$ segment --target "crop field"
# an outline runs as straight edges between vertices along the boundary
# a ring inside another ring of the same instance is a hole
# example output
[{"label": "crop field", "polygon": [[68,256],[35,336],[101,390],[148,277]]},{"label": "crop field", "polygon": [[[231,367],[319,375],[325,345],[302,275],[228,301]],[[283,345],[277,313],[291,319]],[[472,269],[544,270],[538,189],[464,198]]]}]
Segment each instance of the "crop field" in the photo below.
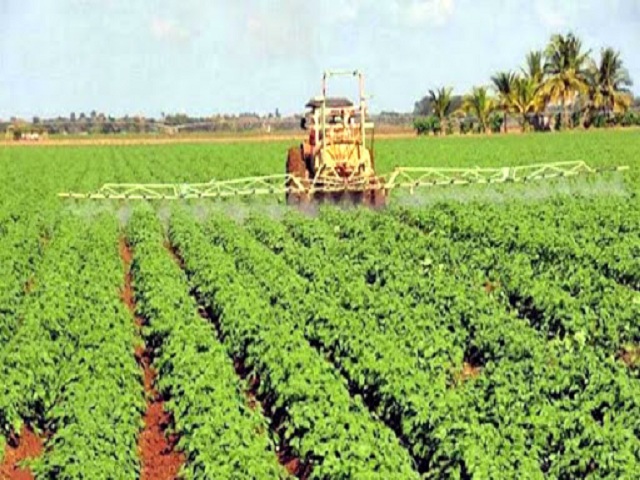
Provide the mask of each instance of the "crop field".
[{"label": "crop field", "polygon": [[0,147],[0,478],[85,479],[239,479],[586,478],[638,479],[640,466],[640,138],[638,130],[564,134],[377,140],[376,167],[382,174],[401,166],[510,166],[581,159],[594,166],[629,165],[630,171],[523,185],[438,187],[412,196],[395,192],[385,211],[330,207],[302,213],[284,206],[282,199],[256,197],[242,202],[201,201],[154,203],[61,200],[57,192],[95,190],[106,182],[194,182],[283,172],[287,143]]}]

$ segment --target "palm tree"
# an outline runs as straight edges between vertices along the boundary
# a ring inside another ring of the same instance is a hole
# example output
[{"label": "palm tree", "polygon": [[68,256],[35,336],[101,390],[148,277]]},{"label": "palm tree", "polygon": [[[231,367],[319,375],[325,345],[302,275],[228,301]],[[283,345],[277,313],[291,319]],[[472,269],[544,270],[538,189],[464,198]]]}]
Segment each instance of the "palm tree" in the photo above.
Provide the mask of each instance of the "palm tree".
[{"label": "palm tree", "polygon": [[453,89],[449,87],[443,87],[436,90],[429,90],[429,97],[433,111],[433,114],[441,121],[447,117],[451,106]]},{"label": "palm tree", "polygon": [[573,104],[577,96],[588,92],[588,65],[590,51],[583,52],[582,41],[570,32],[567,36],[554,35],[545,51],[544,73],[546,77],[540,91],[542,95],[552,102],[560,103],[562,110],[563,125],[568,125],[568,106]]},{"label": "palm tree", "polygon": [[539,84],[531,77],[520,77],[516,79],[513,87],[512,102],[512,110],[520,115],[520,119],[522,131],[526,131],[528,124],[528,116],[533,113],[538,114],[544,107],[544,101],[538,92]]},{"label": "palm tree", "polygon": [[498,96],[498,106],[503,112],[504,117],[503,122],[505,133],[507,132],[507,115],[512,109],[512,97],[514,90],[515,83],[518,78],[517,74],[511,71],[507,72],[498,72],[498,73],[491,77],[494,89]]},{"label": "palm tree", "polygon": [[527,78],[532,79],[537,85],[542,84],[544,77],[544,52],[537,50],[531,50],[526,56],[526,63],[525,67],[521,69],[522,74]]},{"label": "palm tree", "polygon": [[[535,98],[533,102],[533,111],[528,112],[535,114],[536,124],[539,127],[542,114],[549,100],[542,91],[542,88],[545,76],[544,67],[544,52],[540,50],[532,50],[525,56],[525,67],[521,68],[521,72],[525,79],[531,82],[525,86],[520,84],[520,92],[517,110],[523,115],[522,108],[527,102],[525,101],[532,83],[535,88]],[[526,127],[526,123],[523,123],[523,131]]]},{"label": "palm tree", "polygon": [[471,93],[465,96],[463,100],[462,109],[465,113],[470,114],[476,117],[479,123],[479,128],[481,132],[486,132],[490,114],[496,109],[496,103],[489,93],[488,88],[484,87],[474,87]]},{"label": "palm tree", "polygon": [[594,109],[602,109],[607,116],[612,112],[616,113],[626,111],[630,106],[632,102],[632,96],[629,87],[633,86],[633,83],[619,53],[611,48],[606,48],[601,51],[599,64],[592,62],[588,78],[589,82],[589,98],[591,105]]}]

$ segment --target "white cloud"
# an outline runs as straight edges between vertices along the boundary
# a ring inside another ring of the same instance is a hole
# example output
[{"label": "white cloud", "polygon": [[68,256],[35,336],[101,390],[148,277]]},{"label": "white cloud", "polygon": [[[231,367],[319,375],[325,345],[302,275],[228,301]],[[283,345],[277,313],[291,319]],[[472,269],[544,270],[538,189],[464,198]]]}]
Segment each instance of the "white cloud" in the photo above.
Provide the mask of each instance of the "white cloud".
[{"label": "white cloud", "polygon": [[361,12],[362,0],[338,0],[335,4],[334,8],[335,8],[334,12],[336,16],[337,20],[348,22],[356,19]]},{"label": "white cloud", "polygon": [[411,26],[434,25],[438,26],[443,25],[453,16],[455,8],[454,0],[392,0],[391,7],[402,23]]},{"label": "white cloud", "polygon": [[565,12],[561,9],[560,5],[557,1],[537,0],[534,5],[536,14],[541,23],[546,27],[554,29],[560,29],[564,28],[568,25],[568,21]]},{"label": "white cloud", "polygon": [[241,15],[250,43],[245,45],[250,47],[264,57],[275,57],[286,58],[304,56],[314,51],[314,43],[321,30],[319,19],[315,17],[314,11],[305,0],[286,0],[279,2],[279,7],[275,9],[271,1],[265,0],[250,8],[245,6],[241,10]]},{"label": "white cloud", "polygon": [[181,43],[187,41],[191,36],[188,30],[174,20],[158,16],[154,16],[151,20],[150,27],[152,35],[157,39],[177,43]]},{"label": "white cloud", "polygon": [[640,5],[640,0],[609,0],[605,2],[594,0],[569,1],[565,0],[534,0],[533,5],[535,14],[540,23],[547,28],[559,30],[581,26],[602,26],[611,21],[615,22],[619,21],[618,16],[623,14],[623,8],[633,8],[633,4]]}]

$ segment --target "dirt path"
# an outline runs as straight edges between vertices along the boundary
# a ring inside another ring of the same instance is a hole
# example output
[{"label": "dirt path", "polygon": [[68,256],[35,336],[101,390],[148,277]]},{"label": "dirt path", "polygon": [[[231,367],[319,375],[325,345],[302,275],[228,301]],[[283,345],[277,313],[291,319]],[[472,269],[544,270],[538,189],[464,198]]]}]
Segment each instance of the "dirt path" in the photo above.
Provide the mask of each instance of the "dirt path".
[{"label": "dirt path", "polygon": [[[62,146],[115,146],[148,145],[195,144],[253,143],[286,142],[299,143],[304,138],[296,132],[291,134],[261,135],[215,136],[182,136],[174,137],[160,136],[156,137],[152,136],[128,137],[121,138],[117,137],[60,138],[44,140],[37,142],[19,142],[0,140],[0,147],[39,147]],[[417,137],[414,132],[396,132],[392,133],[376,133],[376,140],[413,138]]]},{"label": "dirt path", "polygon": [[[185,460],[184,455],[175,449],[178,439],[174,436],[168,437],[164,434],[172,422],[171,415],[164,409],[164,400],[154,387],[156,374],[152,366],[151,352],[143,344],[136,349],[136,359],[143,370],[144,378],[144,388],[147,401],[147,408],[144,415],[144,428],[140,434],[138,441],[138,449],[142,468],[140,480],[175,480]],[[144,323],[143,319],[136,315],[136,303],[132,284],[131,265],[133,258],[132,251],[122,238],[120,244],[120,254],[126,270],[124,287],[121,298],[135,319],[136,327],[140,330]]]},{"label": "dirt path", "polygon": [[43,440],[27,427],[23,427],[19,437],[15,439],[9,439],[5,449],[3,461],[0,465],[0,480],[33,480],[34,477],[28,468],[20,468],[20,463],[25,460],[38,457],[43,453]]}]

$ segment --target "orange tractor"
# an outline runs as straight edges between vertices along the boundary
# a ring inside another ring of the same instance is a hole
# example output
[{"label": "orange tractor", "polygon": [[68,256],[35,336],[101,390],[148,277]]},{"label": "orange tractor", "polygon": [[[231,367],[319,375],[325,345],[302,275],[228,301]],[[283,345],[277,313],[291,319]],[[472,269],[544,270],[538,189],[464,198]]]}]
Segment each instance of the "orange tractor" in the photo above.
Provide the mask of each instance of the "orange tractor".
[{"label": "orange tractor", "polygon": [[[287,203],[297,205],[313,202],[347,202],[378,207],[384,206],[386,198],[385,179],[376,175],[373,148],[372,149],[374,124],[367,121],[367,99],[365,95],[363,74],[357,71],[329,71],[324,73],[322,83],[322,95],[311,99],[306,105],[307,111],[301,122],[301,127],[309,132],[308,138],[299,146],[290,148],[287,158],[286,169],[288,190],[286,194]],[[355,106],[349,99],[327,96],[327,81],[332,77],[345,75],[357,77],[359,88],[359,105]],[[366,142],[370,133],[371,137],[370,145]]]}]

